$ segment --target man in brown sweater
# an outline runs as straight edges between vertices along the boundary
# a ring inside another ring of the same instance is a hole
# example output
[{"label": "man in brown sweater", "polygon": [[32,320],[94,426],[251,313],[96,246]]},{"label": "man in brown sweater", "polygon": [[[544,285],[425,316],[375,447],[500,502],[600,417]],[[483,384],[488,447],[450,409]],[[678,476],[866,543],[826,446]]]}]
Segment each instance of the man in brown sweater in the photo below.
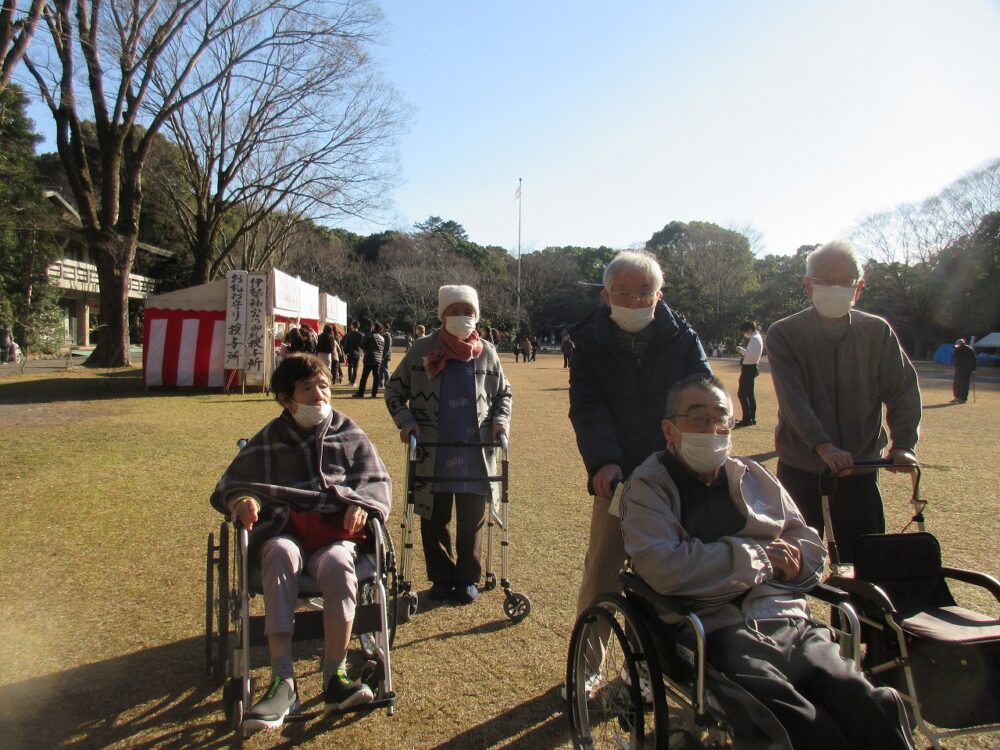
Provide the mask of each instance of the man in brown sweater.
[{"label": "man in brown sweater", "polygon": [[[921,400],[916,373],[887,320],[852,309],[864,288],[863,268],[851,244],[836,240],[813,251],[808,257],[804,286],[813,306],[773,324],[767,334],[769,360],[779,406],[775,443],[779,461],[776,475],[795,500],[808,523],[822,534],[824,525],[820,503],[819,476],[825,467],[834,472],[850,467],[854,460],[880,458],[888,444],[888,454],[897,465],[914,464],[921,412]],[[840,562],[852,562],[854,541],[863,534],[885,532],[884,514],[875,471],[842,477],[831,503],[831,519],[836,532]]]}]

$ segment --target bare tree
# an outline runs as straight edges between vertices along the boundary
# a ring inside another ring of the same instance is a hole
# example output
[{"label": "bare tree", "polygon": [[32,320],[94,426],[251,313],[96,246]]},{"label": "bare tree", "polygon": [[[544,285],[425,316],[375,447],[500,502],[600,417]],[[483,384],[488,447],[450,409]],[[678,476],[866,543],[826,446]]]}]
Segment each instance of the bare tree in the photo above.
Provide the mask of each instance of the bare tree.
[{"label": "bare tree", "polygon": [[24,57],[45,5],[45,0],[31,0],[26,10],[18,11],[18,0],[3,0],[0,10],[0,92],[8,85],[18,64]]},{"label": "bare tree", "polygon": [[[266,233],[274,215],[322,220],[368,215],[379,206],[394,173],[391,147],[406,115],[393,90],[381,81],[365,50],[379,32],[381,15],[373,6],[355,0],[340,3],[306,0],[297,4],[293,15],[285,9],[267,14],[205,59],[193,73],[193,80],[218,80],[169,116],[166,128],[184,153],[184,189],[169,191],[194,258],[194,282],[207,282],[222,269],[235,249],[261,241],[246,238],[261,229]],[[156,74],[153,86],[165,94],[172,82],[172,75]],[[268,44],[270,38],[292,37],[292,44]]]},{"label": "bare tree", "polygon": [[414,323],[432,324],[437,320],[438,288],[445,284],[467,284],[475,286],[478,281],[478,274],[471,262],[456,253],[440,238],[426,232],[413,235],[399,234],[380,249],[380,261],[385,263],[384,277],[391,285],[389,291],[398,308],[398,312]]},{"label": "bare tree", "polygon": [[[131,271],[135,256],[142,199],[142,173],[154,140],[169,118],[190,101],[217,85],[229,71],[268,55],[269,50],[298,43],[294,28],[271,35],[261,35],[270,14],[297,15],[305,0],[118,0],[47,0],[42,17],[49,33],[48,44],[39,47],[38,39],[24,60],[55,120],[57,150],[82,220],[84,236],[99,273],[102,320],[107,326],[87,364],[94,366],[129,366],[127,302]],[[92,111],[96,136],[96,156],[89,155],[83,127],[83,107]],[[225,52],[246,35],[256,35],[260,41],[241,56],[226,57]],[[214,68],[216,74],[194,75],[205,60],[228,59],[228,65]],[[315,19],[304,14],[303,24],[315,23]]]}]

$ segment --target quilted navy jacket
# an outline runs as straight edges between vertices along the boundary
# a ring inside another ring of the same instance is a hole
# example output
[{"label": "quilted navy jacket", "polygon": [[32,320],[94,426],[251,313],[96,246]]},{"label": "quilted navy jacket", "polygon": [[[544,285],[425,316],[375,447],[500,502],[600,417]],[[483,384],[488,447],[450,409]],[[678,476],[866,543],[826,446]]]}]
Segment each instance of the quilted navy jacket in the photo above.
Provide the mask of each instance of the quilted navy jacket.
[{"label": "quilted navy jacket", "polygon": [[617,333],[617,326],[610,320],[610,308],[602,306],[572,328],[572,339],[577,344],[570,368],[570,418],[576,434],[577,444],[588,473],[588,491],[593,493],[592,476],[605,464],[618,464],[626,477],[653,452],[663,450],[665,442],[661,428],[667,392],[672,384],[686,376],[697,373],[712,374],[697,335],[684,318],[659,301],[655,312],[653,336],[641,358],[632,353]]}]

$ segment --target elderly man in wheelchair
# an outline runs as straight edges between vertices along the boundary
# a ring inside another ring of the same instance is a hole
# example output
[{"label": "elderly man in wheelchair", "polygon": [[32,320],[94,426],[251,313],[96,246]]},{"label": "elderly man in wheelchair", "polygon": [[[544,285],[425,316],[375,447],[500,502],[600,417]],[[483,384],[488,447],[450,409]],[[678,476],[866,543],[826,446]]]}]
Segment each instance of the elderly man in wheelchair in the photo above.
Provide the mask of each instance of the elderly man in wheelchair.
[{"label": "elderly man in wheelchair", "polygon": [[357,602],[357,543],[363,540],[369,513],[385,521],[391,506],[391,485],[386,468],[369,439],[356,423],[330,407],[331,374],[326,366],[314,355],[293,355],[281,362],[272,375],[271,388],[284,411],[249,441],[220,479],[211,498],[212,505],[250,530],[250,557],[260,563],[265,611],[265,627],[273,676],[266,693],[245,716],[244,725],[248,730],[277,728],[300,707],[292,660],[292,640],[299,573],[305,572],[318,582],[323,595],[324,658],[323,677],[325,706],[327,711],[340,711],[373,701],[370,686],[348,678],[345,661]]},{"label": "elderly man in wheelchair", "polygon": [[[755,723],[754,737],[767,736],[761,745],[800,748],[912,748],[912,740],[902,701],[894,689],[873,687],[849,660],[843,658],[830,629],[811,620],[804,594],[820,581],[826,552],[816,531],[806,526],[791,498],[768,471],[752,460],[731,457],[730,431],[733,425],[731,401],[720,380],[699,374],[679,382],[669,393],[663,429],[668,448],[642,463],[622,487],[613,507],[620,515],[625,547],[635,572],[656,595],[689,598],[705,629],[705,661],[730,686],[736,685],[752,697],[747,704],[763,709],[769,720]],[[743,739],[733,726],[737,747],[757,745]],[[655,628],[668,627],[658,620]]]}]

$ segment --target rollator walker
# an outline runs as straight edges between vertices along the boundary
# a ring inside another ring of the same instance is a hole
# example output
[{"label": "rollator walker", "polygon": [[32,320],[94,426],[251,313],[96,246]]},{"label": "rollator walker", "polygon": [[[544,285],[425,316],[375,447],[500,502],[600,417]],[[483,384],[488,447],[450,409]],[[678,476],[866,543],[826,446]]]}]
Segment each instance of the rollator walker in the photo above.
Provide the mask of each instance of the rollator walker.
[{"label": "rollator walker", "polygon": [[[823,513],[833,573],[826,582],[848,594],[859,615],[864,651],[859,663],[875,684],[893,687],[903,696],[915,724],[938,750],[944,738],[1000,731],[1000,618],[958,606],[947,582],[951,579],[987,592],[1000,606],[1000,580],[992,575],[943,565],[938,540],[925,530],[924,508],[928,504],[919,497],[920,467],[914,466],[911,473],[913,517],[900,534],[870,534],[860,537],[855,546],[853,567],[840,563],[835,531],[831,523],[830,505],[840,473],[825,472],[820,481]],[[850,470],[880,470],[892,465],[891,459],[855,461]],[[917,531],[905,533],[912,524]]]},{"label": "rollator walker", "polygon": [[416,436],[411,434],[406,450],[407,471],[406,476],[406,501],[402,526],[403,548],[399,576],[399,622],[406,622],[416,614],[418,609],[418,598],[412,584],[413,546],[413,534],[415,510],[415,489],[417,481],[435,482],[446,478],[432,475],[417,475],[418,448],[423,447],[433,447],[492,448],[501,450],[500,474],[484,478],[491,484],[500,483],[501,493],[498,512],[494,501],[489,502],[484,580],[481,590],[488,591],[496,588],[497,580],[493,567],[494,529],[498,526],[501,533],[500,546],[501,569],[499,582],[504,594],[503,608],[507,617],[514,622],[519,622],[529,615],[531,607],[530,599],[522,593],[513,591],[508,575],[509,555],[509,451],[507,435],[500,435],[500,442],[456,442],[418,443]]}]

